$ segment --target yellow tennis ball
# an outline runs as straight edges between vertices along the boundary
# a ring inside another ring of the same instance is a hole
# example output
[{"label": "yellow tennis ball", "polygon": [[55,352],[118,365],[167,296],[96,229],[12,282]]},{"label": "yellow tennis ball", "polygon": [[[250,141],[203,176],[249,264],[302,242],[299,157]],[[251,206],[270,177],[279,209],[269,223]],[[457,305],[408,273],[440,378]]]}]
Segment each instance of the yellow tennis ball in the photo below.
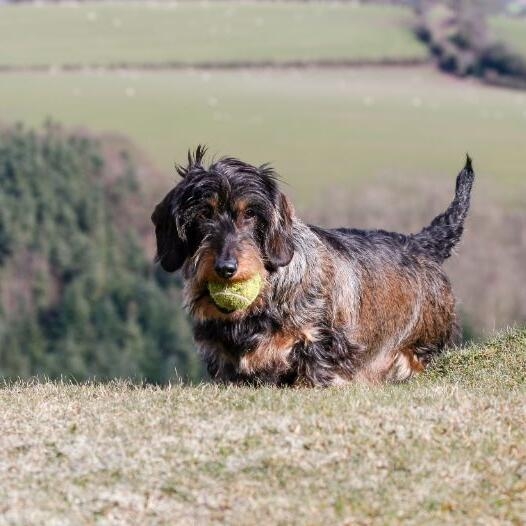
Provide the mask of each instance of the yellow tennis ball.
[{"label": "yellow tennis ball", "polygon": [[261,275],[257,274],[247,280],[229,283],[208,282],[208,289],[211,297],[215,304],[222,309],[229,312],[246,309],[258,296],[262,286],[262,280]]}]

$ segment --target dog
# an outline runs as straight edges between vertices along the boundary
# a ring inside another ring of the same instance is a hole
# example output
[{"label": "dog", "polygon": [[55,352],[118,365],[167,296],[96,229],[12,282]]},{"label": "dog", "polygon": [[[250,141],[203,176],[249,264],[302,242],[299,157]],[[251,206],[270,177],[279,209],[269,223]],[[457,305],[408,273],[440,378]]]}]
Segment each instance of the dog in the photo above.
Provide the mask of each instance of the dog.
[{"label": "dog", "polygon": [[[232,157],[221,158],[206,167],[204,163],[206,148],[199,146],[194,153],[189,152],[187,167],[175,166],[182,179],[155,208],[152,218],[155,227],[158,261],[166,272],[182,270],[184,304],[192,320],[195,343],[213,380],[229,383],[269,384],[280,386],[336,386],[358,381],[373,384],[404,381],[422,371],[446,346],[457,344],[460,334],[451,284],[441,267],[460,239],[469,206],[474,174],[470,157],[457,178],[455,196],[448,208],[419,233],[406,235],[382,230],[328,229],[306,224],[297,217],[290,201],[278,188],[278,177],[269,164],[256,167]],[[213,302],[206,285],[211,281],[228,283],[245,280],[257,274],[263,277],[263,286],[255,301],[245,310],[226,312]]]}]

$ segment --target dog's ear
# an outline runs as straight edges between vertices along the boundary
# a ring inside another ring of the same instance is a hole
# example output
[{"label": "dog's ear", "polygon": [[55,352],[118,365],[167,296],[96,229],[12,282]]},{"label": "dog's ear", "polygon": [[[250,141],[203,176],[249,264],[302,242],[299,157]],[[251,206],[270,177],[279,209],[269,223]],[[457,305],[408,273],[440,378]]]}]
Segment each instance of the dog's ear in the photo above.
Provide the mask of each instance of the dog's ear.
[{"label": "dog's ear", "polygon": [[277,204],[277,210],[273,217],[264,241],[265,263],[267,270],[272,271],[278,268],[289,264],[294,254],[294,248],[292,230],[292,226],[294,211],[292,206],[286,196],[280,193]]},{"label": "dog's ear", "polygon": [[156,207],[151,217],[152,222],[155,226],[155,230],[157,246],[157,254],[156,259],[161,265],[164,270],[168,272],[173,272],[179,269],[182,265],[187,256],[187,252],[185,244],[178,235],[173,210],[172,199],[173,201],[174,190],[171,190],[166,196]]}]

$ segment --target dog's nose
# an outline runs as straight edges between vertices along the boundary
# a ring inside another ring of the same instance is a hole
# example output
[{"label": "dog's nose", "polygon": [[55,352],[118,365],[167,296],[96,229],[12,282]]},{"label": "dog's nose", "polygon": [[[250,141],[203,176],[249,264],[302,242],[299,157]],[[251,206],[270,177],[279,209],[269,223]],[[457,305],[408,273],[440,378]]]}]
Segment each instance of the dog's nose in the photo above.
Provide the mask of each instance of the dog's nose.
[{"label": "dog's nose", "polygon": [[221,259],[216,262],[215,269],[218,275],[226,279],[230,278],[234,275],[237,270],[238,266],[236,259]]}]

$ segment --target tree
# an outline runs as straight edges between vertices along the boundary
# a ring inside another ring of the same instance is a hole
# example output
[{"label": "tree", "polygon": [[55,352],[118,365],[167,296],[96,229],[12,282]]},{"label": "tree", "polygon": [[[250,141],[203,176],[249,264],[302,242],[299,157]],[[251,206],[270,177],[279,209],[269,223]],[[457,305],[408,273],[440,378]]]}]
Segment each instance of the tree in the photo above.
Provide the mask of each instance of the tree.
[{"label": "tree", "polygon": [[92,377],[107,379],[117,376],[152,382],[166,382],[178,375],[191,379],[200,379],[201,371],[198,360],[191,347],[187,322],[180,308],[180,291],[177,283],[160,275],[147,259],[136,235],[118,224],[128,200],[136,198],[140,189],[131,155],[121,153],[121,163],[107,162],[100,144],[95,138],[66,132],[54,123],[47,123],[41,131],[31,131],[19,126],[0,132],[0,301],[0,375],[7,377],[45,375],[52,377],[69,376],[80,380]]}]

